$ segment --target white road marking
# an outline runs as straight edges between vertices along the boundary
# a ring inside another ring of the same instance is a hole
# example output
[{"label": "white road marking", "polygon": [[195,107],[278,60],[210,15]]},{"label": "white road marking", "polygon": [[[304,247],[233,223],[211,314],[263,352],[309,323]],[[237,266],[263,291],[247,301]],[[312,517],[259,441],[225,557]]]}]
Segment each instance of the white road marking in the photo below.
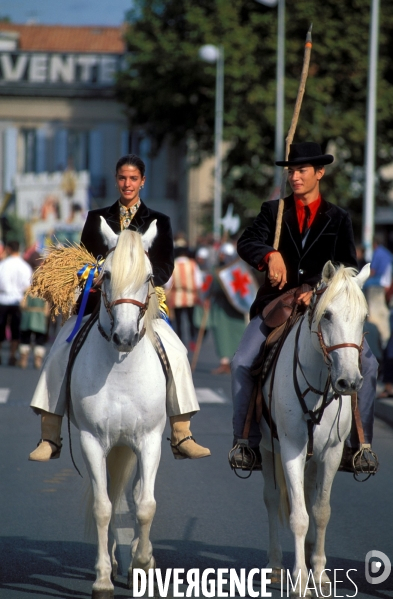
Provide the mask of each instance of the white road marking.
[{"label": "white road marking", "polygon": [[10,389],[8,388],[0,388],[0,404],[5,404],[7,401],[10,393]]},{"label": "white road marking", "polygon": [[220,395],[211,389],[209,388],[196,388],[196,393],[199,403],[222,404],[228,403],[227,399],[222,395]]}]

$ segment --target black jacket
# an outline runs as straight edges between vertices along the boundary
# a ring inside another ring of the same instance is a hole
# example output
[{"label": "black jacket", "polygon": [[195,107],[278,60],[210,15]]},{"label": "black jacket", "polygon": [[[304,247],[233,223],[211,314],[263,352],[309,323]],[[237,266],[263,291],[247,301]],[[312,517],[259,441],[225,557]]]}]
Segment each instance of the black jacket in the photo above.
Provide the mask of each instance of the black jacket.
[{"label": "black jacket", "polygon": [[[272,287],[268,278],[259,290],[250,312],[251,317],[255,316],[268,302],[289,289],[295,288],[304,283],[309,283],[312,287],[320,280],[323,267],[327,261],[357,268],[356,252],[351,221],[347,212],[339,207],[323,200],[316,215],[303,248],[298,222],[293,194],[284,200],[284,209],[280,239],[278,250],[281,254],[287,269],[287,283],[281,291]],[[278,200],[265,202],[253,224],[245,230],[238,242],[238,252],[241,258],[256,269],[263,263],[263,259],[269,252],[273,251],[273,245],[278,208]]]},{"label": "black jacket", "polygon": [[[142,234],[146,232],[153,220],[157,220],[157,235],[149,251],[149,258],[152,264],[155,286],[160,286],[166,283],[172,274],[174,266],[173,239],[171,226],[169,217],[159,212],[149,209],[141,200],[141,204],[128,229],[137,231]],[[100,215],[104,218],[113,231],[117,234],[121,233],[120,220],[120,210],[118,200],[112,206],[89,211],[81,236],[81,242],[96,258],[101,254],[104,258],[110,248],[105,243],[100,231]],[[90,314],[100,295],[97,291],[89,297],[88,305],[85,313]]]}]

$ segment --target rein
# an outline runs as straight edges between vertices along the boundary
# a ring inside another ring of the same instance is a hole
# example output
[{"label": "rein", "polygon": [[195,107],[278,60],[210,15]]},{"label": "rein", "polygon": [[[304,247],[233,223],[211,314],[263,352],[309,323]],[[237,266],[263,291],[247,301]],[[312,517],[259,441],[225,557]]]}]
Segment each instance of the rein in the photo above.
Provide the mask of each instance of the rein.
[{"label": "rein", "polygon": [[[359,353],[359,366],[361,362],[361,355],[363,350],[364,334],[360,346],[353,343],[343,343],[330,346],[327,346],[324,340],[320,323],[318,323],[318,331],[311,331],[317,335],[325,363],[328,369],[328,374],[324,389],[323,391],[314,388],[309,382],[306,377],[299,358],[299,353],[298,344],[300,336],[301,326],[304,320],[304,315],[297,331],[295,339],[293,363],[293,379],[295,391],[304,414],[307,416],[308,439],[307,450],[307,461],[313,454],[313,436],[314,426],[320,424],[326,407],[335,399],[341,398],[341,394],[335,392],[329,397],[329,392],[331,388],[331,369],[332,363],[330,353],[338,349],[349,347],[355,348]],[[305,397],[310,391],[315,394],[322,396],[322,402],[319,408],[313,410],[308,408],[305,401]],[[327,287],[321,289],[317,289],[314,293],[316,299],[309,313],[309,325],[310,331],[316,307],[322,295],[326,291]],[[307,385],[305,391],[301,392],[297,376],[297,369],[298,367]]]},{"label": "rein", "polygon": [[[308,440],[307,447],[307,460],[311,458],[313,454],[313,436],[314,426],[320,424],[326,407],[335,399],[340,397],[339,393],[334,393],[329,399],[329,393],[331,386],[331,378],[330,369],[331,361],[329,357],[328,374],[323,392],[315,388],[310,384],[306,377],[300,362],[298,345],[300,334],[302,324],[304,320],[304,315],[297,330],[295,339],[293,363],[293,381],[296,394],[303,412],[307,417]],[[308,408],[304,398],[310,391],[317,395],[322,395],[322,402],[319,408],[313,410]],[[305,391],[301,392],[299,382],[297,376],[297,369],[298,367],[307,385]]]}]

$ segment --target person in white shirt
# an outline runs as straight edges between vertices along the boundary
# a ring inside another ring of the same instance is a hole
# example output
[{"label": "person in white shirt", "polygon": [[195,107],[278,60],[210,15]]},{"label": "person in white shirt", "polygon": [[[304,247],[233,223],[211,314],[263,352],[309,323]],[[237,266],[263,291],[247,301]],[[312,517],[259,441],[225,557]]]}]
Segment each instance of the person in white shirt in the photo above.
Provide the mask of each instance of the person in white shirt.
[{"label": "person in white shirt", "polygon": [[0,352],[2,343],[6,338],[6,327],[8,322],[11,332],[10,354],[8,364],[12,366],[16,365],[16,354],[19,343],[19,339],[21,315],[21,310],[20,305],[25,293],[31,282],[32,270],[29,264],[19,256],[19,241],[8,241],[6,247],[7,257],[0,264]]}]

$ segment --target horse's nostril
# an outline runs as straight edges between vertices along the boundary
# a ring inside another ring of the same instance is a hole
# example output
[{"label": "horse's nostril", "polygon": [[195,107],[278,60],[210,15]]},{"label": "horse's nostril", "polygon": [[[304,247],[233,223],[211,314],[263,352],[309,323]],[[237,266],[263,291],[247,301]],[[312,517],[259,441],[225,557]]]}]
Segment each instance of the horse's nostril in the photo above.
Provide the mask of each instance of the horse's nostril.
[{"label": "horse's nostril", "polygon": [[349,382],[345,379],[339,379],[337,382],[338,386],[343,389],[348,389],[350,385],[349,386]]},{"label": "horse's nostril", "polygon": [[113,342],[117,345],[121,345],[120,338],[118,334],[116,333],[114,333],[113,338]]}]

